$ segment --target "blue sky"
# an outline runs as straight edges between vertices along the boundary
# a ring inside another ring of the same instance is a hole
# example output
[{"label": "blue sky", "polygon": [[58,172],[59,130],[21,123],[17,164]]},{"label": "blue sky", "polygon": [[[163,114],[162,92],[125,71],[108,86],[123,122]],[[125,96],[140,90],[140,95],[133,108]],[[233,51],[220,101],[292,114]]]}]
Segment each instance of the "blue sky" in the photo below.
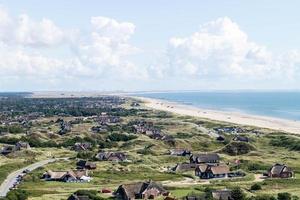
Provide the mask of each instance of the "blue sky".
[{"label": "blue sky", "polygon": [[[300,1],[273,1],[269,0],[251,1],[178,1],[155,0],[149,1],[118,1],[114,0],[106,1],[82,1],[77,0],[67,1],[42,1],[34,0],[20,1],[0,1],[4,15],[0,14],[1,48],[5,62],[0,67],[0,74],[3,78],[0,82],[0,91],[13,90],[126,90],[209,89],[300,89],[300,68],[299,64],[300,58],[299,48],[300,44],[300,15],[298,11]],[[3,20],[4,16],[8,16],[9,20]],[[94,23],[90,22],[94,16]],[[13,55],[19,55],[15,59]]]}]

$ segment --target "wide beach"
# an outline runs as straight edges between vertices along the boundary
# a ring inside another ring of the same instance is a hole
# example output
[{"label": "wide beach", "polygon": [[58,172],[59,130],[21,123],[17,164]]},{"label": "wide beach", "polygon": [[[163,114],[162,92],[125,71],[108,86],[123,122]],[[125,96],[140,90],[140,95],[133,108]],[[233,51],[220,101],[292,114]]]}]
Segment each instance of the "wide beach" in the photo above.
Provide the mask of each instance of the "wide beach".
[{"label": "wide beach", "polygon": [[149,98],[143,97],[137,97],[133,97],[145,102],[145,106],[153,109],[166,111],[182,115],[186,115],[190,116],[203,118],[220,121],[238,124],[243,125],[253,126],[262,128],[266,128],[275,130],[297,134],[300,134],[300,122],[291,120],[270,117],[254,115],[247,114],[235,112],[229,112],[214,110],[204,109],[196,107],[158,99]]}]

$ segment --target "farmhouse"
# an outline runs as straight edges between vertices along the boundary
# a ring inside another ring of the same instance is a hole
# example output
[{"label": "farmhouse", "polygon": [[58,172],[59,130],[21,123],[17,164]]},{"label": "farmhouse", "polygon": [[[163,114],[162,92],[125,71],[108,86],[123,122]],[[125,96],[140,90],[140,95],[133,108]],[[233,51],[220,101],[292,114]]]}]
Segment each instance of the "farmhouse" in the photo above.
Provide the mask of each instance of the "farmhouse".
[{"label": "farmhouse", "polygon": [[168,196],[169,192],[166,190],[159,184],[152,181],[147,181],[149,182],[142,182],[134,183],[130,184],[120,185],[114,194],[118,198],[125,200],[142,199],[154,199],[160,196]]},{"label": "farmhouse", "polygon": [[191,156],[190,157],[190,163],[196,163],[200,164],[211,163],[219,163],[220,159],[219,155],[215,153],[206,153],[202,154],[194,154]]},{"label": "farmhouse", "polygon": [[249,138],[245,136],[238,136],[240,135],[236,136],[233,138],[233,141],[244,142],[249,142]]},{"label": "farmhouse", "polygon": [[92,148],[92,144],[88,142],[82,142],[84,143],[78,142],[74,144],[73,149],[76,151],[84,151],[88,150]]},{"label": "farmhouse", "polygon": [[88,170],[96,169],[96,164],[92,162],[83,160],[81,160],[76,163],[78,169],[90,169]]},{"label": "farmhouse", "polygon": [[283,164],[276,164],[272,166],[267,173],[267,176],[271,178],[289,178],[293,177],[294,173],[292,169],[289,167]]},{"label": "farmhouse", "polygon": [[96,155],[96,159],[98,159],[100,161],[109,161],[122,162],[127,160],[127,157],[125,153],[121,152],[101,152]]},{"label": "farmhouse", "polygon": [[53,181],[72,182],[89,182],[91,179],[92,178],[88,176],[88,171],[86,170],[78,170],[60,171],[52,171],[50,170],[43,174],[43,178],[48,181]]},{"label": "farmhouse", "polygon": [[178,172],[188,171],[192,171],[196,169],[195,168],[200,164],[192,163],[180,163],[170,169],[173,171]]},{"label": "farmhouse", "polygon": [[220,178],[227,178],[230,171],[228,166],[223,164],[221,165],[212,165],[202,164],[197,167],[196,167],[195,171],[195,175],[203,179]]}]

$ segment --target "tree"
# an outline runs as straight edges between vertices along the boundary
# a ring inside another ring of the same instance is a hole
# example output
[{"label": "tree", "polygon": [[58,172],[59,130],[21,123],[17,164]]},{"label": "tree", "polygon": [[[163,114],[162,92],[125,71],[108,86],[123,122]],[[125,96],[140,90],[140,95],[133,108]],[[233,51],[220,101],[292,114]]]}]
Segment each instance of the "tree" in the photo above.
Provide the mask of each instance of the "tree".
[{"label": "tree", "polygon": [[233,200],[243,200],[245,199],[245,195],[243,191],[240,189],[242,188],[236,187],[234,188],[233,188],[231,192],[231,196]]},{"label": "tree", "polygon": [[277,198],[279,200],[291,200],[292,198],[290,193],[285,192],[283,193],[278,193]]}]

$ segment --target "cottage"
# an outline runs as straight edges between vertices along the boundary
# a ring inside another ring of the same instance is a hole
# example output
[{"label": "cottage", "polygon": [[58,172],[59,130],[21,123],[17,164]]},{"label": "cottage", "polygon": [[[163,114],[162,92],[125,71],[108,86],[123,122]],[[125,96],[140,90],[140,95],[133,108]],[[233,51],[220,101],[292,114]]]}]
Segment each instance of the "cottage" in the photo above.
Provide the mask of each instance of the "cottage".
[{"label": "cottage", "polygon": [[50,170],[45,173],[44,172],[43,178],[48,181],[53,181],[72,182],[89,182],[91,179],[92,178],[88,176],[88,171],[86,170],[78,170],[60,171],[52,171]]},{"label": "cottage", "polygon": [[101,152],[96,155],[96,159],[98,159],[100,161],[109,161],[122,162],[127,160],[127,155],[125,153],[121,152]]},{"label": "cottage", "polygon": [[219,163],[220,159],[219,155],[215,153],[206,153],[202,154],[195,154],[191,156],[190,157],[190,163],[197,163],[201,164],[210,163]]},{"label": "cottage", "polygon": [[230,200],[232,199],[231,194],[231,190],[225,189],[221,190],[218,190],[212,191],[212,195],[213,199],[220,200]]},{"label": "cottage", "polygon": [[115,194],[116,197],[121,199],[124,200],[143,199],[154,199],[160,196],[168,196],[169,192],[166,190],[159,184],[152,181],[147,181],[149,182],[142,182],[134,183],[130,184],[120,185],[114,194]]},{"label": "cottage", "polygon": [[191,171],[195,170],[195,168],[199,165],[195,163],[180,163],[178,164],[172,168],[171,169],[172,171],[177,172]]},{"label": "cottage", "polygon": [[76,151],[84,151],[88,150],[92,148],[92,144],[88,142],[82,142],[84,143],[78,142],[74,144],[73,149]]},{"label": "cottage", "polygon": [[245,136],[235,136],[233,139],[233,141],[244,142],[249,142],[249,138]]},{"label": "cottage", "polygon": [[31,148],[28,142],[24,142],[20,141],[16,143],[15,146],[15,150],[30,149]]},{"label": "cottage", "polygon": [[289,167],[283,164],[276,164],[272,166],[267,173],[268,177],[273,178],[290,178],[294,176],[294,174],[293,170]]},{"label": "cottage", "polygon": [[2,155],[7,155],[15,151],[14,146],[5,146],[1,148],[1,151],[0,151]]},{"label": "cottage", "polygon": [[184,156],[192,154],[191,153],[189,150],[185,149],[171,149],[170,151],[169,149],[169,154],[173,156]]},{"label": "cottage", "polygon": [[76,163],[78,169],[87,169],[91,170],[96,169],[96,164],[92,162],[83,160],[81,160]]},{"label": "cottage", "polygon": [[203,179],[220,178],[227,178],[230,171],[228,166],[223,164],[221,165],[212,165],[202,164],[198,166],[197,166],[195,170],[195,175]]}]

